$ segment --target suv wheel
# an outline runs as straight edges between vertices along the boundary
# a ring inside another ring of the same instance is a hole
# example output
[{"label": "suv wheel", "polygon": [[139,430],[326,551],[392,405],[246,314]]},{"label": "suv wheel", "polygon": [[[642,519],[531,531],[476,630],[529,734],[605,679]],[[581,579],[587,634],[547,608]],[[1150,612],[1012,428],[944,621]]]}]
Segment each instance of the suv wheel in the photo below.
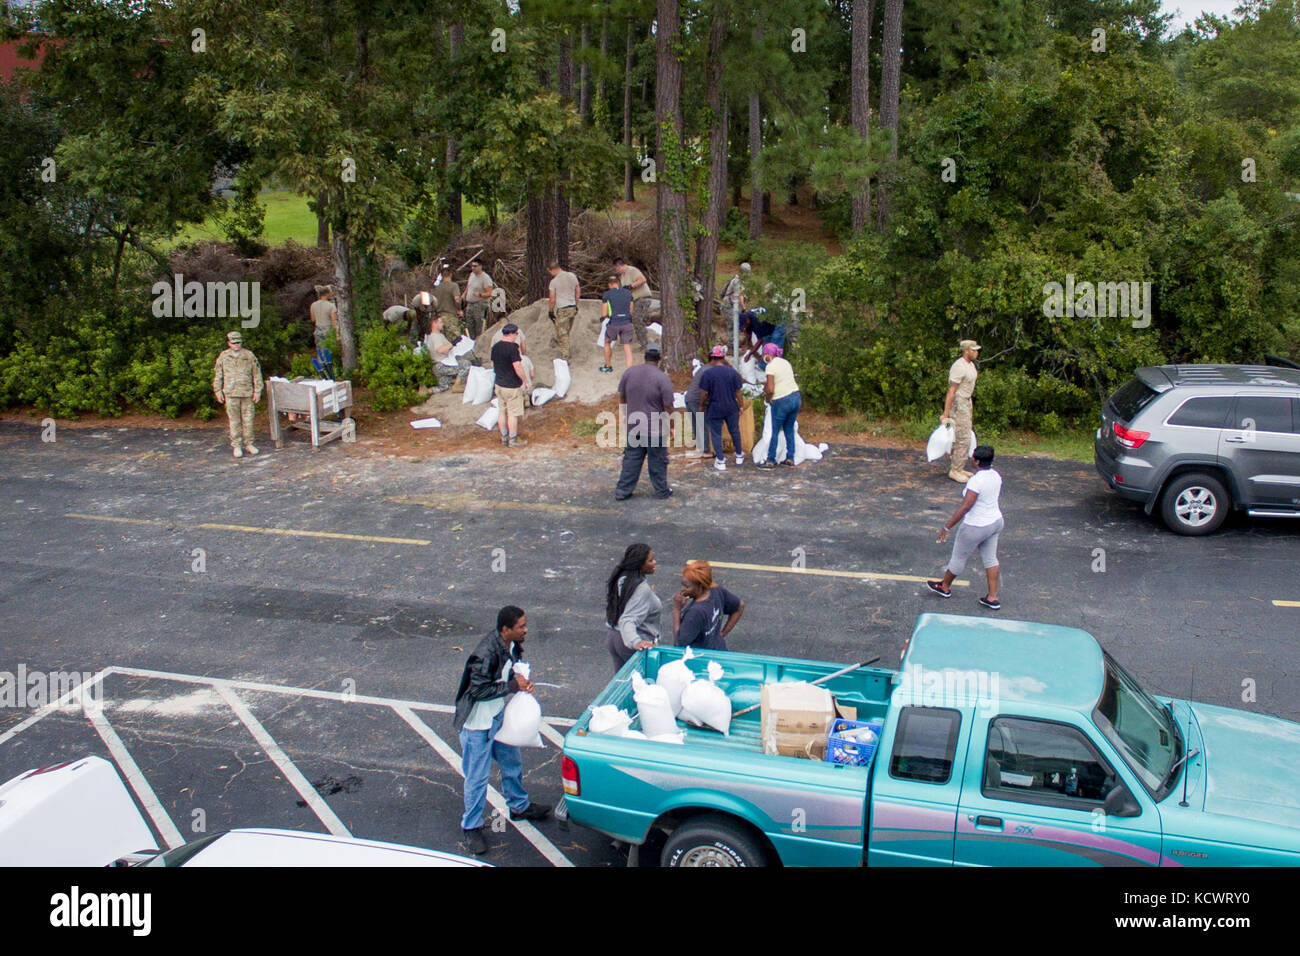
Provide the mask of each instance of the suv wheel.
[{"label": "suv wheel", "polygon": [[1196,536],[1209,534],[1218,529],[1225,519],[1231,506],[1229,495],[1221,482],[1214,477],[1201,473],[1190,473],[1179,476],[1168,484],[1162,496],[1161,511],[1163,520],[1172,531],[1183,535]]}]

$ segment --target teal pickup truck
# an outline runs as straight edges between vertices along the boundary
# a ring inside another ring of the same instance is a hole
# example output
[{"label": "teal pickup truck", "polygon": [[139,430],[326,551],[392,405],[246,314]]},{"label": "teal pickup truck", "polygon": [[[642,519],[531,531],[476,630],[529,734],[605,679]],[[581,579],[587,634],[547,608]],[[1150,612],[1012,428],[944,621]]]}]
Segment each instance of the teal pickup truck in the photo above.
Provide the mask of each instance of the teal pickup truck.
[{"label": "teal pickup truck", "polygon": [[[763,753],[759,710],[733,719],[729,735],[688,727],[684,744],[589,733],[590,707],[566,736],[561,768],[569,820],[632,845],[632,864],[851,866],[1115,865],[1156,866],[1300,865],[1300,724],[1237,710],[1150,695],[1083,630],[1024,622],[925,613],[904,648],[899,671],[865,667],[825,683],[839,703],[856,707],[858,720],[884,719],[871,764],[855,766]],[[816,680],[843,668],[840,664],[728,652],[703,652],[688,664],[697,675],[717,659],[734,712],[759,702],[763,683]],[[634,669],[650,680],[682,651],[662,646],[634,655],[592,705],[613,704],[635,714],[630,678]]]}]

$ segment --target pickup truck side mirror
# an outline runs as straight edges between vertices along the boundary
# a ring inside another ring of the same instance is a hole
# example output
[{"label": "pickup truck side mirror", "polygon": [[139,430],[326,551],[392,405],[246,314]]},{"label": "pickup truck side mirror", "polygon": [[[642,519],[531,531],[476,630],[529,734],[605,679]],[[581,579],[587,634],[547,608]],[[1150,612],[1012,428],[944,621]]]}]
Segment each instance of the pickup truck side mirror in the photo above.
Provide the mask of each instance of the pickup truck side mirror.
[{"label": "pickup truck side mirror", "polygon": [[1140,815],[1141,808],[1125,786],[1117,783],[1106,795],[1103,804],[1104,811],[1108,816],[1131,817]]}]

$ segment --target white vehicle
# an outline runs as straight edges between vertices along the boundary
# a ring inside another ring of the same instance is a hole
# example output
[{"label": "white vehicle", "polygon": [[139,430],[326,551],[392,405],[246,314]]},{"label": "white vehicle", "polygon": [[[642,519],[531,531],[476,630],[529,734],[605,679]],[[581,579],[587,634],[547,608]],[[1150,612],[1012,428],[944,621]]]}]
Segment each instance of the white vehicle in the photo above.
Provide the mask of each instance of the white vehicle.
[{"label": "white vehicle", "polygon": [[104,866],[109,865],[319,867],[382,866],[478,867],[487,865],[465,857],[417,847],[301,831],[268,829],[237,829],[210,834],[175,849],[163,851],[156,848],[156,840],[111,762],[93,756],[28,771],[0,786],[0,866]]}]

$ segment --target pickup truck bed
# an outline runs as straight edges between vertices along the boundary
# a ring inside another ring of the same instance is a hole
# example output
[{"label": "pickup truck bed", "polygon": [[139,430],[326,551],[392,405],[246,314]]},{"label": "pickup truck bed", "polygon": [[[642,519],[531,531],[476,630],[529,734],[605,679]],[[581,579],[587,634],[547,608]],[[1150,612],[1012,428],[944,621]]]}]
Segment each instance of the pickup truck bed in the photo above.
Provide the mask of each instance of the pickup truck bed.
[{"label": "pickup truck bed", "polygon": [[[651,829],[715,809],[751,823],[757,836],[789,864],[815,860],[824,865],[860,865],[870,766],[855,767],[762,753],[760,710],[733,720],[729,736],[677,722],[687,735],[683,745],[588,733],[590,706],[566,737],[565,753],[578,767],[581,793],[565,798],[572,820],[635,844],[643,843]],[[719,661],[725,674],[717,683],[728,693],[734,712],[759,702],[764,683],[813,681],[843,668],[843,663],[785,660],[731,652],[701,652],[689,663],[694,673],[702,676],[710,659]],[[842,705],[856,707],[860,721],[886,715],[892,671],[864,667],[824,684]],[[652,681],[661,666],[680,657],[683,649],[662,647],[635,654],[591,706],[613,704],[635,714],[631,677],[634,669]],[[582,796],[582,792],[623,795],[616,805],[601,804]]]}]

